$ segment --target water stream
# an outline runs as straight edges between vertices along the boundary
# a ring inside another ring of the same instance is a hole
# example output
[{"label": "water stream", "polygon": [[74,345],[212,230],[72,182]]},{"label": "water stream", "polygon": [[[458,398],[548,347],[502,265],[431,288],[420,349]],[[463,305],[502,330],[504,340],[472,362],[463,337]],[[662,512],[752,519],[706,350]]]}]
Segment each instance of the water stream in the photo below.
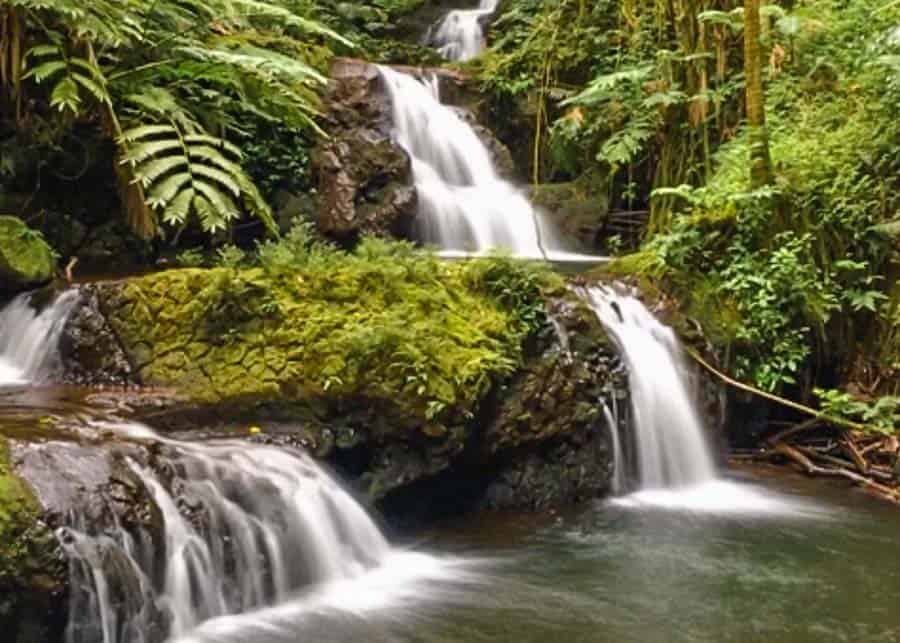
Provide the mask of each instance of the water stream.
[{"label": "water stream", "polygon": [[696,405],[696,395],[690,390],[688,372],[677,337],[672,329],[660,323],[636,297],[617,293],[612,289],[599,287],[587,289],[586,299],[615,342],[627,365],[632,415],[631,421],[637,457],[639,487],[646,489],[683,488],[713,482],[717,475],[713,456]]},{"label": "water stream", "polygon": [[448,60],[460,62],[471,60],[485,48],[486,44],[484,23],[492,16],[497,9],[500,0],[480,0],[479,6],[474,9],[451,10],[428,35],[427,42],[434,45],[442,56]]},{"label": "water stream", "polygon": [[[309,456],[289,449],[225,440],[191,443],[163,438],[140,424],[97,422],[92,428],[128,440],[165,446],[151,467],[126,456],[125,463],[143,489],[159,522],[154,527],[125,525],[110,511],[108,524],[98,524],[76,507],[59,535],[69,558],[72,586],[67,643],[152,643],[164,638],[207,640],[228,624],[218,618],[291,603],[298,592],[325,586],[355,587],[355,581],[371,574],[396,574],[396,566],[409,567],[398,579],[409,589],[433,574],[453,578],[437,558],[394,550],[359,503]],[[245,616],[245,623],[253,627],[253,616]],[[392,590],[388,582],[382,591]]]},{"label": "water stream", "polygon": [[[618,433],[625,409],[600,407],[612,431],[615,499],[599,500],[558,516],[498,515],[462,518],[419,535],[416,548],[392,545],[357,499],[312,457],[302,451],[240,439],[176,440],[68,399],[52,401],[52,387],[33,387],[53,377],[61,330],[79,295],[69,290],[39,310],[30,295],[20,295],[0,312],[0,429],[38,449],[62,437],[42,432],[39,440],[16,431],[51,414],[76,418],[80,433],[66,438],[79,449],[81,440],[97,447],[116,470],[116,482],[140,499],[121,512],[122,498],[93,498],[84,506],[71,506],[57,534],[70,563],[69,621],[65,643],[270,643],[371,641],[389,643],[476,643],[480,641],[627,643],[810,643],[826,640],[853,643],[900,643],[900,615],[894,603],[900,588],[900,513],[861,494],[773,471],[730,478],[717,468],[677,339],[636,297],[602,287],[582,292],[618,347],[628,371],[630,393],[629,432]],[[472,255],[504,247],[521,258],[583,258],[566,252],[546,220],[513,185],[499,177],[485,145],[454,110],[440,102],[438,83],[383,67],[379,70],[392,99],[395,137],[411,156],[420,207],[418,236],[449,255]],[[451,11],[431,36],[445,57],[467,61],[485,46],[484,23],[497,8],[497,0],[482,0],[479,8]],[[574,360],[565,331],[557,326],[562,351]]]},{"label": "water stream", "polygon": [[0,387],[30,383],[39,383],[51,375],[55,366],[57,343],[65,322],[78,300],[78,291],[71,290],[63,293],[42,310],[38,310],[33,300],[34,295],[27,293],[19,295],[0,311]]}]

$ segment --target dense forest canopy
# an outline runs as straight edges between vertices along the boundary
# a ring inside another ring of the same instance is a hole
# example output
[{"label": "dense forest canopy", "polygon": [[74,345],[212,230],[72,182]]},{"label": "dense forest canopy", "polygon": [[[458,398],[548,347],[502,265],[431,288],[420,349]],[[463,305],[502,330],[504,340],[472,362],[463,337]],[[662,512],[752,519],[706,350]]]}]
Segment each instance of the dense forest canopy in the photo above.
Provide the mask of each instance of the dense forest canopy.
[{"label": "dense forest canopy", "polygon": [[[571,180],[642,224],[640,237],[604,235],[595,248],[618,255],[607,272],[646,279],[673,296],[716,348],[724,370],[744,382],[809,403],[877,430],[892,430],[900,407],[895,373],[900,364],[900,293],[894,285],[900,172],[900,4],[886,0],[818,0],[813,2],[585,0],[503,0],[492,22],[488,50],[468,63],[449,64],[482,91],[481,110],[519,162],[521,175],[537,185]],[[328,135],[321,102],[335,55],[404,64],[442,64],[421,40],[437,4],[419,0],[374,0],[360,3],[302,0],[107,0],[89,3],[64,0],[8,0],[1,5],[0,76],[3,94],[0,178],[4,211],[18,215],[47,234],[65,237],[68,227],[127,222],[134,258],[146,262],[162,249],[217,248],[232,260],[261,239],[289,229],[272,211],[283,194],[315,195],[310,159],[315,143]]]}]

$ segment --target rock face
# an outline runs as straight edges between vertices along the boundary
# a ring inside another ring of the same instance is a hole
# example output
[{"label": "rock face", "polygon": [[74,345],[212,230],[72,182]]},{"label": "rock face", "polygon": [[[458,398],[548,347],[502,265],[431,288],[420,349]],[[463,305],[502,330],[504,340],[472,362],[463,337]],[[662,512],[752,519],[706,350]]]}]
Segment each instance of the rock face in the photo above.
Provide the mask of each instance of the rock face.
[{"label": "rock face", "polygon": [[[485,365],[469,376],[481,381],[479,398],[463,398],[437,412],[422,404],[429,394],[391,392],[389,378],[400,363],[369,337],[367,354],[341,354],[340,339],[350,328],[328,327],[322,316],[343,306],[337,302],[315,304],[314,287],[307,282],[307,309],[269,322],[261,311],[242,317],[256,302],[276,301],[267,310],[291,305],[262,290],[246,292],[248,282],[263,290],[264,278],[251,272],[240,285],[228,270],[181,270],[125,281],[99,283],[82,287],[82,302],[64,332],[63,357],[70,379],[90,383],[129,383],[171,388],[187,397],[175,410],[151,411],[146,420],[154,427],[196,435],[197,426],[216,435],[259,425],[268,440],[305,448],[336,466],[374,500],[389,505],[408,491],[445,477],[476,505],[495,508],[544,507],[603,494],[610,476],[609,430],[599,400],[627,394],[615,355],[591,312],[565,291],[551,303],[557,329],[550,325],[526,348],[524,364],[510,377]],[[461,361],[451,369],[460,376],[490,355],[455,346],[454,332],[476,339],[487,321],[502,311],[489,308],[459,286],[453,286],[462,308],[472,318],[448,334],[438,359]],[[221,293],[235,290],[246,308],[244,313],[224,306]],[[329,369],[328,365],[355,361],[368,364],[359,375]],[[435,326],[422,329],[432,337],[445,331],[439,317],[433,317]],[[463,264],[440,264],[452,272],[471,269]],[[384,315],[402,314],[395,304],[385,304]],[[498,317],[494,333],[513,321]],[[355,308],[337,316],[366,314]],[[374,318],[367,324],[376,329],[383,323]],[[353,344],[347,348],[359,352],[365,344]]]},{"label": "rock face", "polygon": [[0,434],[0,627],[4,633],[4,639],[19,643],[36,643],[52,640],[59,635],[58,624],[54,624],[53,614],[58,613],[64,586],[65,568],[56,538],[43,520],[43,510],[32,490],[13,470],[7,440]]},{"label": "rock face", "polygon": [[0,291],[13,292],[48,282],[52,277],[55,264],[53,251],[41,237],[18,218],[10,216],[0,216]]},{"label": "rock face", "polygon": [[382,86],[376,67],[365,62],[340,59],[334,64],[327,99],[327,125],[330,136],[319,144],[313,155],[313,171],[317,175],[319,196],[318,225],[324,233],[340,241],[351,241],[363,234],[408,237],[416,210],[416,197],[412,182],[412,170],[408,154],[390,138],[390,101]]},{"label": "rock face", "polygon": [[577,300],[566,297],[553,300],[550,307],[554,332],[545,341],[543,353],[527,363],[519,375],[498,396],[501,401],[497,414],[487,426],[482,438],[482,447],[487,457],[499,459],[498,473],[489,483],[482,505],[491,508],[543,509],[559,503],[560,499],[583,500],[608,494],[613,462],[610,431],[627,428],[609,426],[601,406],[615,399],[628,401],[627,375],[596,317]]},{"label": "rock face", "polygon": [[[330,136],[320,142],[313,155],[313,169],[318,181],[318,228],[328,236],[343,243],[352,243],[364,234],[411,239],[417,203],[410,160],[407,153],[391,139],[391,104],[376,67],[363,61],[338,58],[333,65],[326,103],[328,107],[325,123]],[[460,117],[471,125],[488,150],[500,176],[512,180],[516,178],[516,169],[510,152],[489,129],[478,123],[473,111],[464,106],[467,101],[464,81],[461,76],[444,70],[397,67],[401,71],[413,74],[436,74],[447,103],[455,106]]]},{"label": "rock face", "polygon": [[576,181],[564,183],[541,184],[530,188],[530,197],[533,204],[544,212],[568,238],[575,239],[587,250],[600,249],[602,239],[611,233],[606,230],[609,213],[609,202],[603,181],[598,178],[585,177]]}]

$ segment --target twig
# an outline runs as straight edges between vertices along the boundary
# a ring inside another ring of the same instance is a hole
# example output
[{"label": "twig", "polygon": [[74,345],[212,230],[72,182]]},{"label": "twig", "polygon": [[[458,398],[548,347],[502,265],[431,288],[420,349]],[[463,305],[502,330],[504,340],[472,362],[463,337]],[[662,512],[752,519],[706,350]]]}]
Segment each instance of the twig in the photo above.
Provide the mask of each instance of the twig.
[{"label": "twig", "polygon": [[65,276],[67,283],[71,286],[73,282],[73,273],[74,269],[78,262],[78,257],[73,256],[68,263],[65,269]]},{"label": "twig", "polygon": [[767,439],[768,443],[773,445],[784,440],[786,438],[807,430],[815,428],[820,424],[820,419],[816,416],[798,424],[794,425],[775,434]]},{"label": "twig", "polygon": [[850,436],[849,432],[844,432],[843,441],[843,445],[849,453],[859,472],[865,475],[869,473],[869,465],[863,457]]},{"label": "twig", "polygon": [[761,390],[755,387],[738,381],[716,369],[700,356],[698,352],[689,346],[684,347],[689,355],[705,368],[725,382],[733,387],[769,400],[811,416],[817,419],[826,421],[837,426],[865,432],[868,427],[864,425],[842,418],[826,414],[821,411]]},{"label": "twig", "polygon": [[803,452],[782,442],[775,445],[777,451],[800,465],[808,475],[819,475],[835,477],[842,477],[873,490],[887,499],[900,505],[900,493],[891,488],[873,481],[855,472],[843,468],[837,469],[822,467],[814,464]]}]

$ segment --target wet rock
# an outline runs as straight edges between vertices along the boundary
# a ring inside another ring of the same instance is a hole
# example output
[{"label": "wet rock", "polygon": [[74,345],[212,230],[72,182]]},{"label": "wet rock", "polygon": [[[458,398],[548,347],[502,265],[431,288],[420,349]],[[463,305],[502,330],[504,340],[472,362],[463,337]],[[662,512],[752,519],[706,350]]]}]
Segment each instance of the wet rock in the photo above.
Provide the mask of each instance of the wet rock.
[{"label": "wet rock", "polygon": [[45,519],[43,510],[32,489],[15,471],[6,439],[0,435],[0,628],[4,633],[4,639],[17,643],[36,643],[53,640],[61,634],[61,624],[55,616],[59,614],[65,586],[65,565],[55,537]]},{"label": "wet rock", "polygon": [[487,459],[495,461],[496,474],[488,485],[481,505],[494,509],[540,509],[604,495],[608,492],[613,466],[610,432],[620,428],[609,426],[603,411],[604,403],[610,406],[628,399],[627,376],[619,357],[609,343],[605,332],[591,311],[573,295],[566,294],[551,301],[549,307],[555,322],[554,330],[544,340],[544,352],[528,362],[507,388],[498,394],[499,406],[495,417],[486,427],[481,443]]},{"label": "wet rock", "polygon": [[0,292],[15,292],[45,283],[51,280],[55,266],[55,258],[51,248],[37,232],[29,228],[21,219],[11,216],[0,216]]},{"label": "wet rock", "polygon": [[530,199],[535,206],[548,215],[548,217],[567,238],[576,240],[587,250],[603,250],[601,241],[615,232],[608,229],[609,217],[609,202],[603,179],[596,177],[585,177],[575,181],[564,183],[543,184],[532,186],[529,190]]},{"label": "wet rock", "polygon": [[60,338],[60,354],[64,369],[64,376],[67,381],[87,385],[110,384],[122,385],[135,382],[136,374],[114,331],[109,324],[101,308],[101,300],[97,293],[102,292],[102,288],[95,285],[81,286],[81,300],[69,318]]},{"label": "wet rock", "polygon": [[352,241],[362,234],[408,237],[416,210],[416,195],[413,187],[411,163],[405,151],[390,138],[390,99],[382,86],[376,67],[363,62],[341,59],[334,64],[327,99],[327,125],[330,136],[319,144],[313,155],[313,171],[318,181],[319,202],[317,220],[322,232],[340,241]]}]

